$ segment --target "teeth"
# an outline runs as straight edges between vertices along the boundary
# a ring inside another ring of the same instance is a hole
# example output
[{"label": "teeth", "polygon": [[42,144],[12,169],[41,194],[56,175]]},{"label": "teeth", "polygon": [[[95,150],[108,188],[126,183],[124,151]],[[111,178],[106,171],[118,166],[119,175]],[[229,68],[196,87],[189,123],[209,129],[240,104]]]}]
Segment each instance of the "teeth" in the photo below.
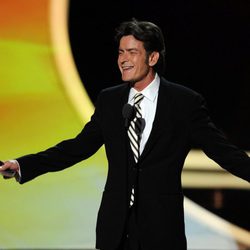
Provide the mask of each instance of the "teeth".
[{"label": "teeth", "polygon": [[123,67],[123,70],[131,69],[133,67],[128,66],[127,67]]}]

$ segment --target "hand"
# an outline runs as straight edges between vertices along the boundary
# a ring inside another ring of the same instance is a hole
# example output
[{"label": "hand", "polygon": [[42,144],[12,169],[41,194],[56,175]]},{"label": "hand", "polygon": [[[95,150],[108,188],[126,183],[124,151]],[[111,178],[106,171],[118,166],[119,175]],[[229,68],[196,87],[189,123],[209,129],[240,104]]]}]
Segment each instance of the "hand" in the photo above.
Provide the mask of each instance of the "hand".
[{"label": "hand", "polygon": [[17,173],[19,170],[19,164],[14,160],[9,160],[11,161],[1,162],[0,160],[0,174],[2,174],[5,179],[14,177]]}]

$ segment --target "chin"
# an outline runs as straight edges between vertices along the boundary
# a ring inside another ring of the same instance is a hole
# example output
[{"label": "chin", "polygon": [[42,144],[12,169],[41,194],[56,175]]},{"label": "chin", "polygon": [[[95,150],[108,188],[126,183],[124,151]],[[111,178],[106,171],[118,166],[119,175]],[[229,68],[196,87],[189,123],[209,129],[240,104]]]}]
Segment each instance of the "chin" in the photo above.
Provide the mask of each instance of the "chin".
[{"label": "chin", "polygon": [[125,82],[132,82],[134,81],[130,78],[126,77],[122,77],[122,80]]},{"label": "chin", "polygon": [[128,72],[124,72],[121,76],[122,76],[122,80],[125,81],[133,81],[134,78],[133,75]]}]

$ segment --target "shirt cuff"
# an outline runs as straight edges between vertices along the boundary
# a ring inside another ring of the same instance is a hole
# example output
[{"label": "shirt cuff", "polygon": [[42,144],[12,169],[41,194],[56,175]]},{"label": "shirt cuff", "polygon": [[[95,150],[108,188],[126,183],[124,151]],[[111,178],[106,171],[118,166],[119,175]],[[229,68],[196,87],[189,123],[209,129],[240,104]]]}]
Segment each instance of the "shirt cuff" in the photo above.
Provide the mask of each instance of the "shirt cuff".
[{"label": "shirt cuff", "polygon": [[15,177],[16,181],[19,182],[20,182],[21,178],[21,170],[19,162],[16,160],[11,160],[9,161],[18,165],[18,169],[14,177]]}]

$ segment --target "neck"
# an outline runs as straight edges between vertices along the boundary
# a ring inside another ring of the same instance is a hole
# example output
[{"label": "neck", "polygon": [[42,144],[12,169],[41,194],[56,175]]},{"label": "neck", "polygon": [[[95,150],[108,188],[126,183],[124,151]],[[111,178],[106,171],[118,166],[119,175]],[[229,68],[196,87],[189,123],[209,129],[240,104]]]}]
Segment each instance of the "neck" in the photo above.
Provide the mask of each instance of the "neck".
[{"label": "neck", "polygon": [[151,72],[151,73],[146,76],[148,77],[145,77],[145,78],[141,80],[131,84],[133,87],[135,89],[140,92],[141,91],[144,89],[154,80],[155,76],[155,72]]}]

